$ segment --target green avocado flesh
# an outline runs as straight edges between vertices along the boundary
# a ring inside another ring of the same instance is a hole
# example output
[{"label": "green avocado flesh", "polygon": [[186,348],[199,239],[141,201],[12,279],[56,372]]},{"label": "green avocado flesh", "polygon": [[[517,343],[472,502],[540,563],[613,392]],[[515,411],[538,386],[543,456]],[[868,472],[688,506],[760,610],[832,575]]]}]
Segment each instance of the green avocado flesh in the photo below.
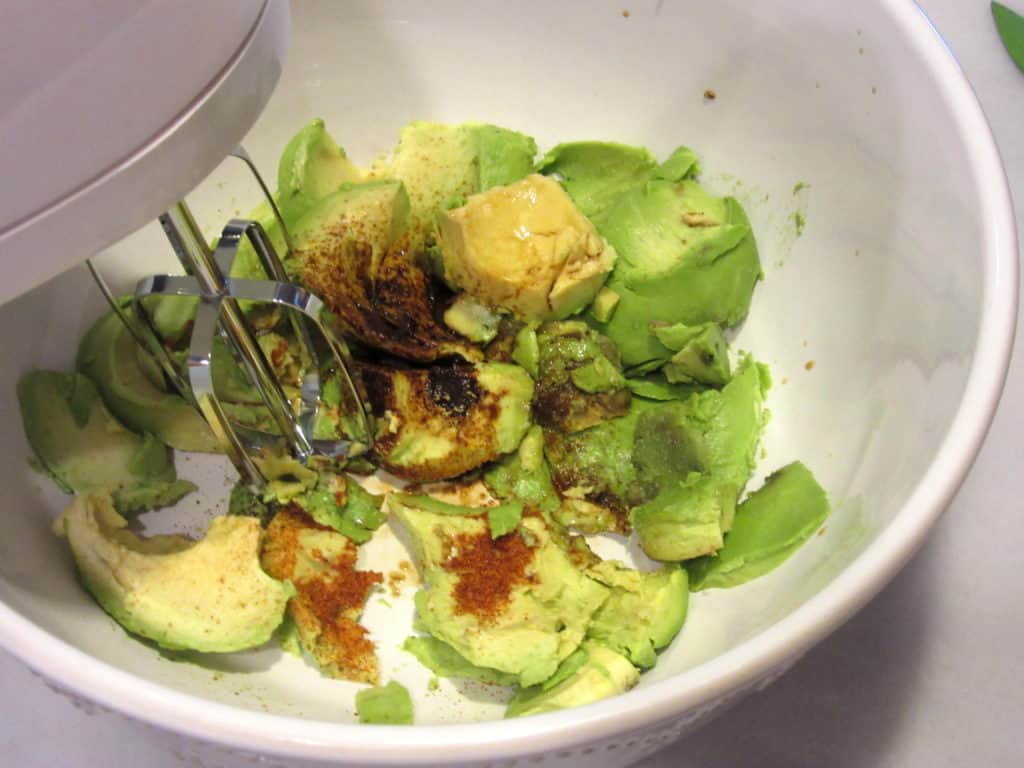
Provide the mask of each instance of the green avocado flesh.
[{"label": "green avocado flesh", "polygon": [[723,546],[715,556],[704,557],[687,564],[691,577],[691,589],[698,590],[737,586],[769,572],[787,559],[822,526],[829,513],[829,502],[826,494],[805,465],[795,461],[772,474],[761,488],[754,492],[737,508],[735,520]]},{"label": "green avocado flesh", "polygon": [[[237,482],[202,540],[136,534],[125,518],[174,504],[195,487],[176,475],[172,451],[220,453],[213,431],[112,311],[97,319],[81,338],[73,372],[35,371],[22,376],[16,390],[33,463],[74,499],[60,520],[84,588],[127,631],[170,649],[224,653],[275,641],[324,676],[372,686],[354,693],[358,720],[368,724],[412,724],[414,708],[401,665],[385,672],[375,644],[378,616],[404,588],[405,577],[416,611],[404,656],[438,678],[511,689],[507,718],[578,706],[627,691],[666,654],[703,631],[698,621],[681,636],[695,591],[736,586],[769,572],[815,536],[829,513],[828,496],[803,463],[788,464],[745,497],[768,419],[769,369],[731,345],[763,274],[751,222],[740,203],[701,181],[698,154],[684,145],[659,156],[642,146],[591,140],[564,142],[540,154],[532,136],[486,123],[411,122],[391,150],[361,168],[318,118],[301,126],[282,149],[273,196],[250,211],[276,250],[289,279],[321,301],[320,319],[347,344],[353,384],[366,401],[373,443],[356,457],[292,457],[248,373],[223,334],[214,338],[209,373],[225,413],[235,425],[264,433],[252,458],[267,484]],[[297,343],[298,325],[280,304],[240,301],[258,344],[297,414],[315,373],[321,378],[322,404],[310,422],[316,439],[351,438],[356,421],[345,381],[317,336],[318,371]],[[197,298],[157,295],[142,304],[172,362],[188,374]],[[241,242],[230,269],[233,279],[266,280],[266,270],[249,241]],[[599,557],[604,539],[624,543],[646,570]],[[156,511],[173,527],[177,509]]]},{"label": "green avocado flesh", "polygon": [[191,482],[177,479],[169,449],[150,434],[139,435],[130,431],[114,418],[104,405],[94,384],[82,374],[36,371],[25,375],[19,380],[17,390],[25,432],[41,466],[63,489],[74,493],[109,492],[118,513],[129,514],[172,504],[196,488]]}]

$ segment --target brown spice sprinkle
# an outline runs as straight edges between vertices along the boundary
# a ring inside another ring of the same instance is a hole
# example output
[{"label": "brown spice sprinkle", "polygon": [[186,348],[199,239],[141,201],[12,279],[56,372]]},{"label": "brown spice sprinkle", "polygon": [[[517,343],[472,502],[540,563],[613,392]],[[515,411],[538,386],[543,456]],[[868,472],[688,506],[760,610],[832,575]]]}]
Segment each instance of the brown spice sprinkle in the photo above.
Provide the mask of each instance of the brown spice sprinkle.
[{"label": "brown spice sprinkle", "polygon": [[[312,530],[333,531],[313,521],[300,507],[291,504],[277,513],[268,527],[261,560],[266,572],[275,578],[291,580],[298,593],[289,601],[288,610],[297,627],[304,646],[316,660],[326,675],[363,682],[377,682],[379,674],[375,648],[366,630],[358,621],[370,592],[383,578],[381,573],[356,570],[357,549],[352,542],[330,557],[317,547],[308,552],[303,549],[300,539],[302,532]],[[320,567],[311,569],[317,574],[297,579],[297,564],[300,557],[315,561]]]},{"label": "brown spice sprinkle", "polygon": [[814,360],[810,360],[806,362],[804,366],[805,370],[810,371],[815,367],[815,362]]},{"label": "brown spice sprinkle", "polygon": [[711,101],[715,100],[718,97],[715,91],[711,89],[705,90],[703,95],[706,100]]},{"label": "brown spice sprinkle", "polygon": [[513,587],[531,580],[526,570],[534,558],[534,551],[516,531],[493,540],[487,530],[476,534],[463,533],[454,537],[451,544],[452,554],[443,565],[445,569],[456,574],[458,578],[453,593],[457,612],[475,615],[484,623],[493,623],[510,601]]}]

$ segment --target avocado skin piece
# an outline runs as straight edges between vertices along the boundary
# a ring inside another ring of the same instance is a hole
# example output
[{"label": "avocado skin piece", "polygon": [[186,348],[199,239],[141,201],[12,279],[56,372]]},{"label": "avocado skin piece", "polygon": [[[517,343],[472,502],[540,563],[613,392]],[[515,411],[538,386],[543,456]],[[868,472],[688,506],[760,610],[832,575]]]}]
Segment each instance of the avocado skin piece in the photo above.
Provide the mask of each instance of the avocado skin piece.
[{"label": "avocado skin piece", "polygon": [[428,369],[402,369],[361,362],[357,365],[378,425],[373,451],[376,463],[399,477],[417,481],[430,481],[455,477],[516,449],[530,425],[530,406],[534,385],[528,374],[518,366],[500,363],[434,365]]},{"label": "avocado skin piece", "polygon": [[474,665],[468,661],[450,646],[434,637],[428,636],[413,636],[406,639],[402,647],[417,658],[421,663],[439,677],[472,679],[483,683],[499,685],[516,685],[517,676],[491,669]]},{"label": "avocado skin piece", "polygon": [[585,662],[575,672],[547,690],[541,685],[522,688],[514,695],[506,710],[505,717],[510,718],[534,715],[583,705],[623,693],[633,687],[639,681],[639,671],[626,657],[598,643],[587,642],[582,646],[587,655]]},{"label": "avocado skin piece", "polygon": [[533,410],[535,421],[547,428],[570,432],[577,432],[612,418],[624,415],[629,409],[631,394],[625,384],[616,348],[610,341],[590,328],[582,320],[545,323],[537,332],[539,354],[537,384]]},{"label": "avocado skin piece", "polygon": [[752,493],[737,509],[733,526],[717,556],[702,557],[687,564],[691,579],[691,589],[695,591],[737,586],[767,573],[785,561],[818,530],[827,517],[830,509],[827,495],[806,466],[799,462],[792,462],[769,476],[762,487]]},{"label": "avocado skin piece", "polygon": [[[521,685],[534,685],[549,678],[582,641],[591,618],[610,593],[607,588],[578,571],[540,516],[524,517],[516,530],[495,541],[491,539],[484,509],[463,508],[465,513],[440,513],[422,497],[390,494],[384,504],[408,535],[424,584],[415,597],[418,620],[424,630],[448,645],[474,666],[490,668],[515,676]],[[457,600],[462,576],[450,567],[452,541],[460,543],[460,553],[472,548],[485,548],[492,563],[504,562],[504,553],[525,547],[530,554],[523,573],[530,576],[523,581],[511,581],[506,600],[482,614],[464,608]],[[520,545],[512,537],[522,537]]]},{"label": "avocado skin piece", "polygon": [[172,504],[197,487],[192,482],[177,479],[169,449],[150,434],[141,436],[129,431],[114,418],[104,405],[94,384],[82,374],[45,371],[34,371],[19,378],[17,393],[26,436],[41,465],[62,489],[75,493],[87,493],[105,490],[111,493],[115,508],[123,515]]},{"label": "avocado skin piece", "polygon": [[196,543],[179,536],[157,536],[142,540],[127,529],[125,519],[115,511],[108,494],[79,495],[62,515],[63,525],[82,583],[104,610],[129,632],[151,639],[165,649],[207,652],[230,652],[258,646],[269,640],[282,620],[287,601],[295,591],[289,583],[274,580],[259,567],[259,553],[262,530],[256,518],[220,516],[212,520],[204,538]]},{"label": "avocado skin piece", "polygon": [[672,353],[649,332],[650,321],[696,325],[712,321],[722,326],[735,325],[747,315],[753,289],[762,272],[750,224],[740,204],[732,198],[713,198],[691,179],[678,182],[655,179],[618,197],[612,206],[595,219],[596,227],[618,252],[618,262],[605,287],[621,296],[614,314],[606,324],[594,321],[595,327],[616,343],[626,369],[654,360],[667,360]]},{"label": "avocado skin piece", "polygon": [[155,387],[138,364],[138,346],[118,316],[111,312],[97,320],[80,342],[76,363],[77,370],[90,378],[95,384],[106,405],[117,418],[132,430],[151,433],[163,443],[182,451],[218,452],[219,446],[213,434],[199,413],[181,397]]},{"label": "avocado skin piece", "polygon": [[279,161],[277,199],[279,210],[286,223],[296,221],[319,200],[338,189],[343,183],[359,181],[361,174],[327,132],[323,119],[317,118],[304,127],[288,142]]},{"label": "avocado skin piece", "polygon": [[612,589],[612,594],[595,615],[588,631],[588,639],[593,640],[627,657],[635,665],[644,669],[654,667],[658,658],[656,652],[669,644],[683,627],[687,613],[689,596],[687,571],[673,564],[652,572],[643,572],[628,568],[615,561],[603,561],[587,569],[589,575]]},{"label": "avocado skin piece", "polygon": [[359,722],[365,724],[394,725],[413,725],[413,705],[408,689],[393,680],[386,685],[363,689],[356,693],[355,700]]}]

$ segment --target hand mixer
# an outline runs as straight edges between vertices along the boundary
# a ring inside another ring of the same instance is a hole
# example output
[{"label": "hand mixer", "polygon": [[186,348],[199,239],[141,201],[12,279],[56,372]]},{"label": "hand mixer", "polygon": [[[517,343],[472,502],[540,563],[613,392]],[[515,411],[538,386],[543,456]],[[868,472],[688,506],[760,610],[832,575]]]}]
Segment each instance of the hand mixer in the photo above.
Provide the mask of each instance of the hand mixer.
[{"label": "hand mixer", "polygon": [[[212,4],[196,0],[139,4],[131,0],[116,0],[102,4],[33,4],[11,11],[7,37],[17,54],[20,39],[31,39],[39,51],[27,60],[38,72],[16,67],[1,74],[0,171],[8,182],[0,207],[0,250],[7,265],[18,265],[0,292],[2,302],[84,258],[101,291],[138,343],[157,361],[170,387],[199,411],[245,483],[255,488],[266,482],[254,458],[266,446],[282,447],[303,464],[315,455],[344,459],[365,453],[372,445],[372,422],[357,380],[350,372],[348,350],[316,295],[289,281],[280,257],[259,223],[236,218],[226,223],[213,249],[206,243],[183,197],[229,154],[246,164],[270,205],[289,250],[292,242],[271,193],[239,141],[262,111],[279,76],[288,30],[288,8],[284,0],[221,0]],[[139,281],[129,305],[117,300],[89,256],[156,215],[186,274],[149,276]],[[215,337],[219,335],[258,392],[277,430],[274,434],[244,427],[229,420],[214,388],[211,367]],[[265,356],[239,300],[281,306],[295,338],[300,368],[298,397],[290,400]],[[175,363],[156,332],[144,299],[153,296],[189,296],[198,299],[188,350],[186,373]],[[314,423],[323,405],[321,381],[325,375],[338,378],[345,434],[328,440],[314,438]],[[265,281],[229,277],[237,251],[248,239],[266,275]],[[13,194],[15,179],[27,179],[21,196]],[[41,63],[37,58],[50,46],[54,55]],[[41,144],[52,140],[52,152],[41,154]],[[93,30],[103,30],[107,36],[91,40]]]}]

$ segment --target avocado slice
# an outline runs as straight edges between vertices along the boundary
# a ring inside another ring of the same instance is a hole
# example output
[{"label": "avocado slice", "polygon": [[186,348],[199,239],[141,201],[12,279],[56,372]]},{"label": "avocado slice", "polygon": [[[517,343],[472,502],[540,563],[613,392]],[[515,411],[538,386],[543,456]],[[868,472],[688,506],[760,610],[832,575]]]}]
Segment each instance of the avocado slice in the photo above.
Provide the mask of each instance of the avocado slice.
[{"label": "avocado slice", "polygon": [[192,482],[177,479],[169,449],[150,434],[140,436],[128,430],[109,413],[93,383],[82,374],[45,371],[34,371],[19,378],[17,392],[25,433],[41,465],[63,490],[75,493],[110,492],[115,509],[123,515],[172,504],[197,487]]},{"label": "avocado slice", "polygon": [[392,725],[413,725],[413,704],[408,690],[396,681],[391,681],[386,685],[363,689],[356,693],[355,700],[359,722],[365,724]]},{"label": "avocado slice", "polygon": [[829,503],[826,493],[806,466],[799,462],[792,462],[769,476],[762,487],[752,493],[737,509],[734,524],[717,555],[699,558],[687,564],[691,579],[691,588],[695,591],[712,588],[725,588],[739,585],[765,574],[786,560],[819,529],[829,514]]},{"label": "avocado slice", "polygon": [[256,518],[240,516],[214,517],[202,541],[194,542],[179,536],[159,536],[142,539],[127,529],[127,521],[115,510],[107,493],[79,495],[62,515],[63,527],[83,585],[107,613],[128,631],[147,638],[168,649],[207,652],[230,652],[258,646],[270,639],[283,617],[286,603],[294,591],[290,584],[270,578],[259,566],[259,552],[262,530]]},{"label": "avocado slice", "polygon": [[650,668],[656,665],[657,657],[656,652],[670,643],[682,628],[687,613],[689,596],[687,571],[677,566],[667,566],[658,571],[643,572],[628,568],[618,561],[603,561],[587,569],[589,575],[612,589],[612,594],[595,615],[588,631],[589,638],[623,655],[639,668]]},{"label": "avocado slice", "polygon": [[566,190],[587,217],[592,218],[600,214],[612,204],[616,198],[633,188],[649,180],[656,166],[656,160],[648,149],[611,142],[584,141],[559,144],[547,153],[538,164],[538,172],[549,175],[557,175]]},{"label": "avocado slice", "polygon": [[580,321],[563,321],[544,324],[537,332],[539,356],[536,394],[533,409],[535,421],[546,428],[576,433],[608,419],[624,415],[629,409],[631,394],[626,385],[615,345]]},{"label": "avocado slice", "polygon": [[582,641],[592,616],[609,595],[608,589],[579,571],[553,537],[542,517],[525,515],[515,531],[493,540],[484,509],[463,508],[460,514],[446,514],[421,498],[390,494],[384,504],[409,536],[424,585],[415,597],[418,621],[424,630],[451,647],[472,665],[493,669],[515,676],[521,685],[533,685],[549,678]]},{"label": "avocado slice", "polygon": [[639,681],[639,671],[626,657],[598,643],[588,641],[582,645],[587,656],[582,664],[570,675],[548,688],[542,685],[521,688],[510,701],[505,714],[506,718],[529,716],[583,705],[626,692]]},{"label": "avocado slice", "polygon": [[742,321],[749,308],[753,289],[762,271],[749,221],[737,200],[712,196],[693,180],[674,182],[656,179],[625,192],[593,222],[617,252],[619,258],[606,286],[621,296],[614,314],[607,323],[596,323],[596,327],[618,345],[625,368],[670,358],[672,353],[647,330],[651,321],[697,325],[711,321],[727,327]]},{"label": "avocado slice", "polygon": [[139,347],[118,316],[111,311],[95,322],[80,343],[75,367],[95,383],[105,404],[116,417],[132,430],[152,434],[163,443],[183,451],[218,452],[219,446],[213,434],[199,413],[181,397],[156,387],[147,376],[138,361]]},{"label": "avocado slice", "polygon": [[277,203],[282,216],[287,223],[296,221],[318,201],[339,188],[342,184],[360,181],[361,173],[327,132],[324,121],[318,117],[302,128],[286,145],[279,162],[278,175]]},{"label": "avocado slice", "polygon": [[319,296],[331,311],[345,335],[365,345],[412,361],[427,362],[454,355],[469,359],[480,359],[480,350],[437,320],[435,289],[409,238],[409,198],[400,180],[378,180],[346,185],[316,203],[295,225],[293,234],[294,256],[287,265],[290,275]]},{"label": "avocado slice", "polygon": [[359,620],[370,593],[384,579],[379,572],[356,570],[357,546],[351,539],[317,523],[297,506],[284,506],[273,518],[267,528],[261,560],[268,574],[294,585],[295,594],[288,603],[288,615],[294,623],[301,644],[325,676],[361,682],[376,683],[380,674],[375,646]]},{"label": "avocado slice", "polygon": [[401,129],[399,142],[389,163],[370,172],[373,176],[394,178],[402,181],[409,192],[414,246],[433,239],[435,214],[453,202],[459,202],[468,196],[495,186],[508,184],[524,177],[531,172],[537,144],[531,137],[494,125],[470,123],[455,125],[416,121]]},{"label": "avocado slice", "polygon": [[523,179],[470,196],[464,204],[437,215],[438,238],[445,281],[456,290],[462,290],[492,309],[508,312],[525,322],[561,319],[582,311],[593,299],[615,264],[616,254],[562,188],[550,178],[534,173]]},{"label": "avocado slice", "polygon": [[426,369],[402,369],[361,362],[357,365],[378,425],[373,452],[375,463],[401,478],[418,481],[429,481],[456,477],[516,448],[530,425],[530,406],[534,385],[528,374],[518,366],[500,363],[434,365]]}]

